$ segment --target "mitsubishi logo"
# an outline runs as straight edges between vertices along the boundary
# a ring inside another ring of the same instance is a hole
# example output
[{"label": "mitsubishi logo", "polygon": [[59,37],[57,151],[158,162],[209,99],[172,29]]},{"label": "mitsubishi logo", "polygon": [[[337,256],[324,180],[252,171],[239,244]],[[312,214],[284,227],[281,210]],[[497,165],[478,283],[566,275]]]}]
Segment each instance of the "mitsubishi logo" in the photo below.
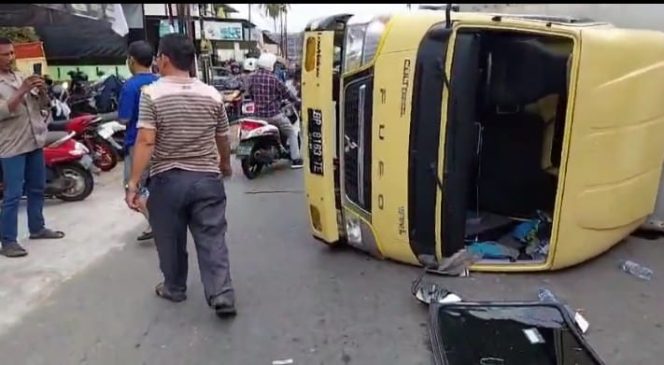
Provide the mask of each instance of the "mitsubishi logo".
[{"label": "mitsubishi logo", "polygon": [[352,149],[356,149],[358,146],[355,142],[351,141],[350,136],[349,138],[346,134],[345,137],[345,142],[344,149],[346,153],[350,152]]}]

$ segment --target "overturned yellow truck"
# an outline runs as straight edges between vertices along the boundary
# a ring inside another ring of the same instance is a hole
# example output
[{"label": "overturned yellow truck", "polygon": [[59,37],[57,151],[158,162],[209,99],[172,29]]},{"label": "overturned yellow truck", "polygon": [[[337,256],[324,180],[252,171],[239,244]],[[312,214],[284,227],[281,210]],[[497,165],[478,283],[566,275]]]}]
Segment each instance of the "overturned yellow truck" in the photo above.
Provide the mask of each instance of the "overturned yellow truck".
[{"label": "overturned yellow truck", "polygon": [[345,243],[376,256],[421,266],[422,257],[434,256],[441,261],[464,249],[482,257],[470,269],[478,271],[543,271],[569,267],[601,254],[638,228],[654,210],[664,154],[664,32],[620,29],[611,25],[584,19],[500,14],[420,11],[365,18],[345,14],[314,20],[305,29],[302,74],[302,105],[306,191],[312,234],[329,245]]}]

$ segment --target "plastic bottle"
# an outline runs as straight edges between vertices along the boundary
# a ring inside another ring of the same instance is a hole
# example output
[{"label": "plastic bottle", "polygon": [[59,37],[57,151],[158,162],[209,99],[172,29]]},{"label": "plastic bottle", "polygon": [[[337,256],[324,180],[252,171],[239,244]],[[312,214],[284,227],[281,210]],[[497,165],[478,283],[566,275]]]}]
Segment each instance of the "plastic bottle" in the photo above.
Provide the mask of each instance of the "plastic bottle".
[{"label": "plastic bottle", "polygon": [[637,277],[643,280],[647,280],[647,281],[651,280],[654,272],[650,269],[635,262],[629,260],[625,260],[620,266],[621,270],[632,275]]}]

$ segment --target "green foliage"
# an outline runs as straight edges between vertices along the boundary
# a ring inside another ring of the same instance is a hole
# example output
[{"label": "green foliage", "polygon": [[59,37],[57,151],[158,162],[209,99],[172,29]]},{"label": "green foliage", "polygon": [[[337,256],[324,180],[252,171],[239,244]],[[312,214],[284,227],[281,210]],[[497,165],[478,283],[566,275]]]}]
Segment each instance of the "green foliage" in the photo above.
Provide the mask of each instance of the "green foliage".
[{"label": "green foliage", "polygon": [[19,43],[23,43],[39,41],[39,37],[35,31],[33,27],[0,27],[0,37],[4,37],[9,38],[12,42]]},{"label": "green foliage", "polygon": [[287,13],[289,8],[290,8],[290,4],[278,4],[274,3],[276,4],[259,4],[259,6],[264,12],[266,16],[274,20],[275,19],[279,18],[279,16],[283,13]]}]

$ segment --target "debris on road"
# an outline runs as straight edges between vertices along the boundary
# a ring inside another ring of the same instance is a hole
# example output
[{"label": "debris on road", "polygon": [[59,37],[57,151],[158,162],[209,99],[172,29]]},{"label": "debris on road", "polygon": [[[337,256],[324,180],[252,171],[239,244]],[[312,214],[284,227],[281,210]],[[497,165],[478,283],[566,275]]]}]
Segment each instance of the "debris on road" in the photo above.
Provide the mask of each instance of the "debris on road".
[{"label": "debris on road", "polygon": [[443,262],[439,264],[434,256],[430,255],[422,255],[418,257],[420,262],[422,263],[425,268],[425,272],[448,276],[452,276],[465,277],[469,276],[469,267],[482,258],[480,256],[465,249],[460,250],[450,257],[443,259]]},{"label": "debris on road", "polygon": [[430,337],[435,365],[463,365],[470,364],[493,365],[516,364],[570,364],[603,365],[604,363],[586,341],[569,317],[564,314],[565,308],[560,304],[492,302],[463,302],[448,304],[432,303],[429,313]]},{"label": "debris on road", "polygon": [[294,360],[292,359],[286,359],[284,360],[276,360],[272,361],[272,364],[275,365],[285,365],[294,364]]},{"label": "debris on road", "polygon": [[425,268],[415,281],[414,280],[411,286],[411,294],[415,296],[419,301],[425,304],[440,303],[453,303],[460,302],[461,298],[457,295],[442,287],[434,283],[423,281],[424,277],[427,272],[427,268]]},{"label": "debris on road", "polygon": [[628,260],[622,262],[620,266],[621,270],[634,276],[640,279],[648,281],[652,279],[654,272],[650,269],[635,262]]},{"label": "debris on road", "polygon": [[447,303],[455,303],[463,301],[459,296],[440,286],[434,283],[420,281],[420,282],[416,284],[414,282],[413,291],[413,295],[421,302],[425,304],[440,303],[442,304]]},{"label": "debris on road", "polygon": [[648,221],[642,224],[639,228],[648,231],[652,231],[660,233],[664,233],[664,221],[660,219],[649,219]]}]

